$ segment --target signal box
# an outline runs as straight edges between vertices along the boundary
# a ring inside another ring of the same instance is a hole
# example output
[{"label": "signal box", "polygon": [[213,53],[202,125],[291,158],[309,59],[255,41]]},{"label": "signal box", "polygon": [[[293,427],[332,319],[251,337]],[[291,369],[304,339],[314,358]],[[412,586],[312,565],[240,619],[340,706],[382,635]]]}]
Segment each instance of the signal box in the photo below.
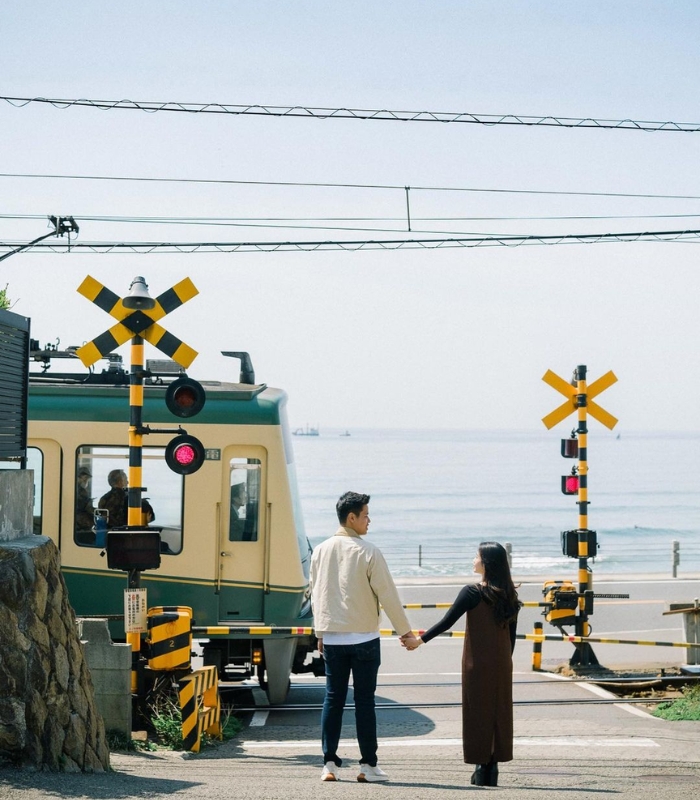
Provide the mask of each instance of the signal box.
[{"label": "signal box", "polygon": [[131,529],[123,531],[112,530],[107,533],[106,549],[107,553],[107,565],[109,569],[128,571],[138,570],[140,571],[160,568],[161,537],[160,532],[149,529],[137,530]]},{"label": "signal box", "polygon": [[170,671],[178,669],[189,669],[191,665],[192,635],[192,617],[193,613],[190,607],[169,606],[149,608],[147,614],[148,636],[145,643],[148,655],[148,662],[150,669],[158,671]]},{"label": "signal box", "polygon": [[[573,558],[578,558],[578,552],[579,530],[562,531],[561,535],[562,550],[563,555]],[[597,554],[598,545],[597,542],[597,535],[596,531],[588,530],[585,531],[588,547],[587,557],[594,558]]]}]

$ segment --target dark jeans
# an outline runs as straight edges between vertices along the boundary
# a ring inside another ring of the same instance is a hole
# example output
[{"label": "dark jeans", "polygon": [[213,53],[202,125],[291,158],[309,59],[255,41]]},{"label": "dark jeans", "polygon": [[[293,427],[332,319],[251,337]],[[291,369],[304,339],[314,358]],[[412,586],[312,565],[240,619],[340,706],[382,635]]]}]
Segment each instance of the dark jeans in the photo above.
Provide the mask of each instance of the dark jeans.
[{"label": "dark jeans", "polygon": [[337,753],[350,674],[352,673],[357,737],[361,756],[360,762],[375,767],[377,763],[377,746],[375,700],[377,676],[381,660],[380,653],[380,640],[377,638],[368,642],[351,645],[324,645],[326,688],[322,714],[322,744],[325,762],[332,761],[338,766],[342,765]]}]

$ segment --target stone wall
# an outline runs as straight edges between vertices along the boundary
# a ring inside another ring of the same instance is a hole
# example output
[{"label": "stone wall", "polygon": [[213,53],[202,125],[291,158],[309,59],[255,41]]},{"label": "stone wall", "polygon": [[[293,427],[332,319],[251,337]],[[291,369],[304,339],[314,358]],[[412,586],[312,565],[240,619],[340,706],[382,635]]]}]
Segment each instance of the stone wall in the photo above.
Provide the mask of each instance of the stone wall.
[{"label": "stone wall", "polygon": [[34,484],[34,470],[7,469],[0,469],[0,542],[22,538],[33,532],[33,522],[32,515]]},{"label": "stone wall", "polygon": [[69,603],[66,587],[59,568],[60,556],[54,543],[46,537],[31,535],[11,542],[0,542],[0,763],[31,766],[38,769],[97,772],[109,769],[109,754],[103,722],[96,708],[91,678],[78,635],[75,615]]}]

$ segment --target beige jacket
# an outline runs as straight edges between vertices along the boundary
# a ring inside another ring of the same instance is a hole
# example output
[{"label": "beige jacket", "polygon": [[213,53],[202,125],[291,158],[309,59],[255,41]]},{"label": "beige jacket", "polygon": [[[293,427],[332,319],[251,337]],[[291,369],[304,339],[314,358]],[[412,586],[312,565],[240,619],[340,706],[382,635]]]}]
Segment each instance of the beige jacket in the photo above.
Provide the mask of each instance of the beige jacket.
[{"label": "beige jacket", "polygon": [[334,535],[315,548],[312,556],[310,572],[310,583],[316,635],[322,639],[324,632],[367,633],[379,630],[381,605],[399,636],[409,632],[411,628],[384,557],[377,546],[348,528],[340,527]]}]

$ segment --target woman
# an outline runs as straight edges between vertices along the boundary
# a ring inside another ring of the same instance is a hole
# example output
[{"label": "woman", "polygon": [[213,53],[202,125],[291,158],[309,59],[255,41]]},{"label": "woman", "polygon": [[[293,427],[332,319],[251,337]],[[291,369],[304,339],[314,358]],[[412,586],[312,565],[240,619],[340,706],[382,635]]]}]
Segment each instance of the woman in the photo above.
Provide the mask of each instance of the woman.
[{"label": "woman", "polygon": [[515,640],[517,617],[521,605],[511,576],[505,549],[497,542],[481,542],[473,563],[474,572],[483,576],[479,583],[465,586],[443,619],[420,636],[415,643],[408,642],[404,644],[410,651],[448,630],[466,613],[467,617],[462,663],[462,705],[464,762],[477,764],[470,784],[481,786],[497,786],[498,762],[513,760],[512,656]]}]

